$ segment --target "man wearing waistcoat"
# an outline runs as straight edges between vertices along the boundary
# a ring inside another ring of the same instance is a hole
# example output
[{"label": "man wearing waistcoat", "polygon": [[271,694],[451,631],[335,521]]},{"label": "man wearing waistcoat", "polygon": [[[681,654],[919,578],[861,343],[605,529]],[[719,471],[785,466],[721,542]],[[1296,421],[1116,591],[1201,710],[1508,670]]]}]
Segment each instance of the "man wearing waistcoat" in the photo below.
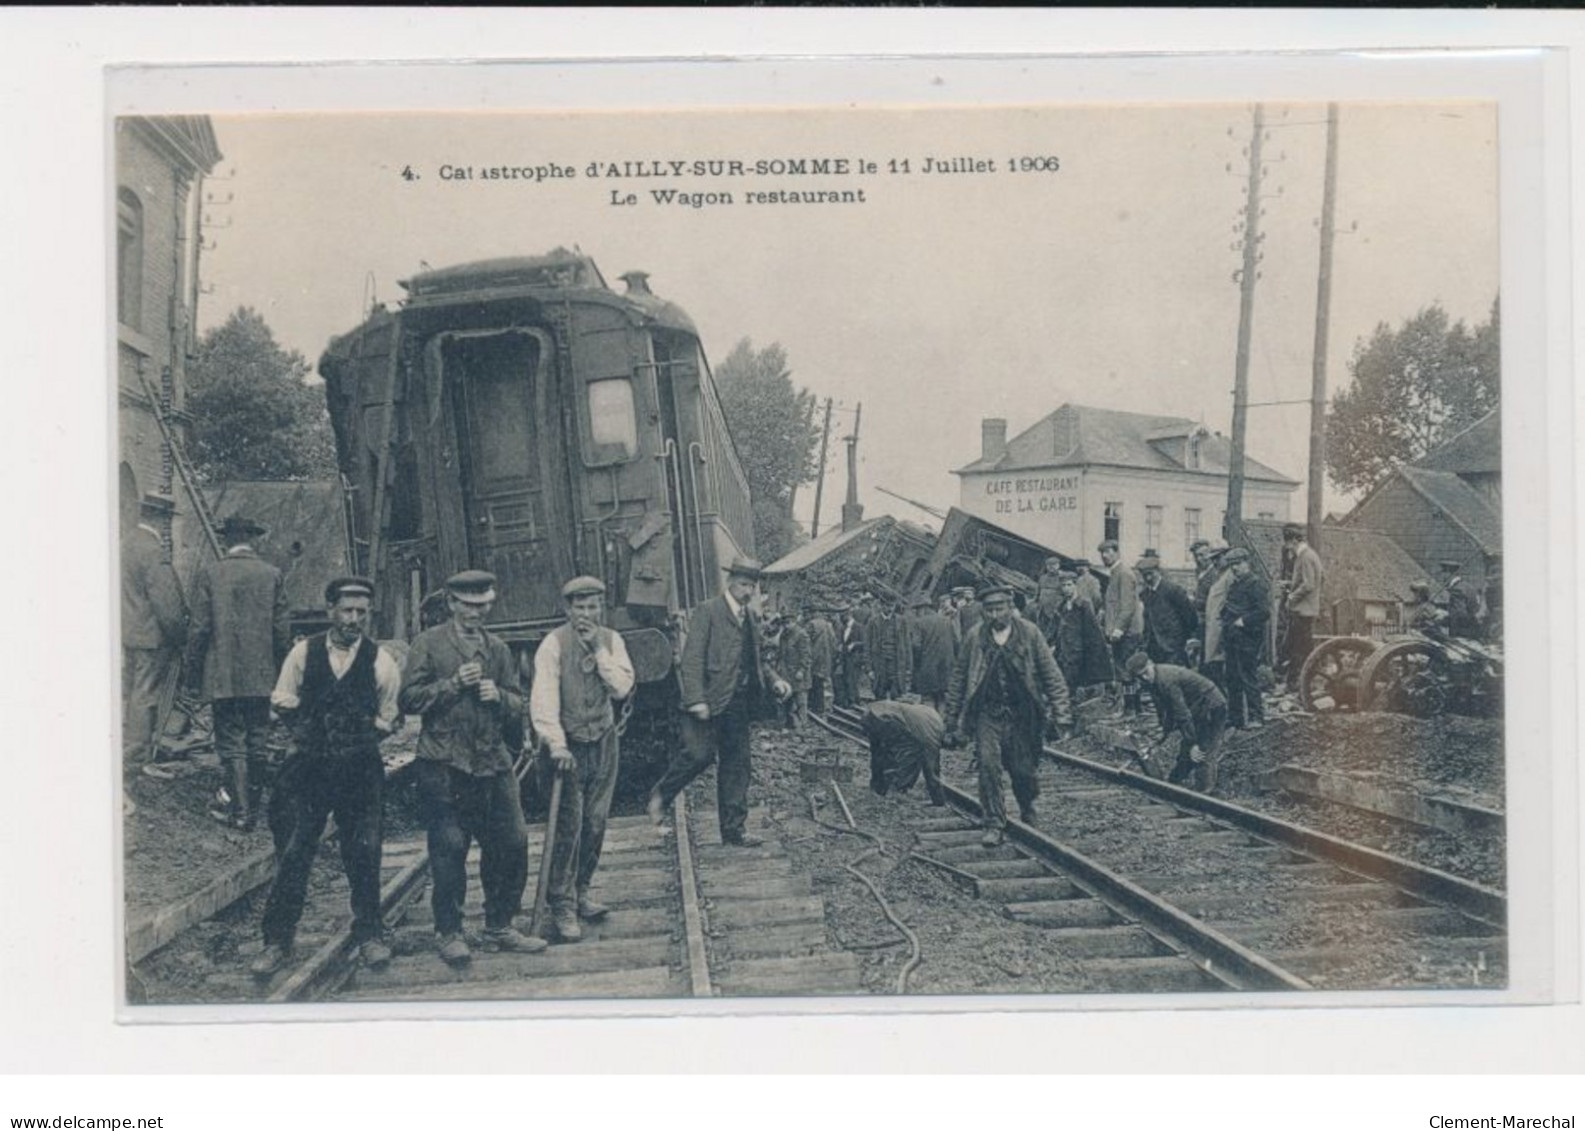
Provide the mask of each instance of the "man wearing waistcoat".
[{"label": "man wearing waistcoat", "polygon": [[791,694],[791,688],[766,661],[762,626],[750,605],[763,569],[752,559],[738,558],[727,569],[726,592],[702,604],[691,616],[679,672],[684,712],[681,722],[682,745],[672,753],[670,765],[650,795],[647,811],[657,825],[678,794],[717,758],[718,816],[723,845],[750,847],[763,842],[746,832],[748,787],[751,779],[750,722],[755,700],[768,688],[779,701]]},{"label": "man wearing waistcoat", "polygon": [[583,936],[579,920],[599,921],[610,909],[589,898],[589,889],[600,858],[618,772],[619,739],[613,702],[628,698],[635,685],[634,671],[621,635],[603,624],[605,585],[596,578],[584,576],[569,581],[562,590],[568,613],[568,622],[551,632],[536,650],[529,710],[536,739],[554,771],[562,775],[562,788],[549,883],[548,902],[555,930],[563,942],[576,942]]},{"label": "man wearing waistcoat", "polygon": [[293,751],[280,770],[271,799],[269,821],[275,844],[277,867],[262,923],[265,948],[251,966],[254,976],[269,977],[289,961],[312,867],[328,816],[335,815],[342,859],[350,890],[353,918],[352,939],[366,965],[377,968],[389,962],[391,951],[381,938],[380,894],[383,766],[378,743],[397,728],[401,672],[396,662],[366,636],[373,586],[366,578],[346,577],[330,581],[325,591],[331,629],[294,645],[287,657],[269,701],[293,731]]},{"label": "man wearing waistcoat", "polygon": [[492,949],[528,953],[545,950],[544,939],[518,932],[511,923],[520,910],[528,872],[528,836],[514,764],[518,752],[507,739],[518,732],[525,709],[517,665],[506,643],[482,627],[495,601],[495,574],[467,569],[446,582],[450,622],[421,632],[413,641],[404,669],[400,699],[402,711],[423,716],[415,764],[431,862],[433,915],[439,954],[448,964],[459,965],[472,959],[462,928],[467,879],[466,861],[471,841],[478,840],[481,851],[479,874],[484,897],[485,941]]},{"label": "man wearing waistcoat", "polygon": [[972,737],[978,763],[978,783],[984,833],[981,843],[990,848],[1002,843],[1007,820],[1004,793],[1004,767],[1011,782],[1022,820],[1029,823],[1036,818],[1035,802],[1039,791],[1037,775],[1043,737],[1048,726],[1068,727],[1072,721],[1068,691],[1053,654],[1033,622],[1014,616],[1011,588],[993,584],[980,592],[984,617],[961,647],[946,701],[945,723],[951,746],[959,736]]}]

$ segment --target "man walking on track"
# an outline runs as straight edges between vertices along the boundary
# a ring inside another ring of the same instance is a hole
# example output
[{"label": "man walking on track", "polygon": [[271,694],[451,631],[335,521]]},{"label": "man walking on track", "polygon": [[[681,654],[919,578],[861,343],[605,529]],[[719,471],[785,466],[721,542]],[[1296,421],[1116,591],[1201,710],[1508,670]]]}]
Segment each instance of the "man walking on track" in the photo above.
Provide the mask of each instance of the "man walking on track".
[{"label": "man walking on track", "polygon": [[212,705],[216,751],[226,775],[223,797],[210,812],[213,817],[242,831],[253,830],[262,793],[270,725],[269,697],[275,686],[278,666],[290,644],[288,611],[281,572],[261,559],[249,543],[265,530],[247,518],[234,514],[223,521],[219,533],[228,547],[224,556],[200,567],[192,594],[192,623],[184,666],[192,697],[207,699]]},{"label": "man walking on track", "polygon": [[756,701],[768,687],[779,701],[791,694],[791,687],[766,663],[762,627],[750,604],[762,574],[760,562],[740,557],[727,568],[726,591],[697,608],[691,616],[679,672],[684,710],[681,748],[673,751],[670,764],[651,793],[646,810],[657,825],[664,823],[665,810],[688,784],[717,759],[718,816],[723,844],[753,848],[763,842],[746,831],[748,808],[747,795],[751,777],[750,722]]},{"label": "man walking on track", "polygon": [[495,601],[495,575],[478,569],[454,574],[446,584],[451,621],[420,633],[414,640],[405,665],[400,698],[401,710],[422,716],[416,764],[420,802],[428,832],[434,922],[440,956],[451,965],[470,961],[471,951],[462,931],[467,856],[472,840],[480,842],[486,943],[501,951],[538,952],[548,945],[541,937],[523,935],[511,925],[519,911],[528,871],[528,836],[514,764],[517,753],[506,739],[524,713],[517,665],[506,643],[482,627]]},{"label": "man walking on track", "polygon": [[188,611],[175,571],[165,557],[160,534],[152,524],[158,514],[171,512],[171,505],[158,496],[144,496],[139,502],[139,514],[123,521],[121,545],[121,585],[123,717],[123,754],[126,765],[158,760],[160,736],[156,732],[161,694],[169,679],[173,679],[188,627]]},{"label": "man walking on track", "polygon": [[575,578],[562,588],[569,620],[546,637],[535,654],[530,716],[536,737],[553,771],[564,776],[549,881],[548,903],[554,928],[563,942],[577,942],[582,936],[579,919],[594,921],[605,917],[609,909],[589,898],[589,888],[599,863],[619,766],[619,738],[613,701],[625,700],[634,690],[635,674],[621,635],[603,624],[605,585],[599,580],[588,576]]},{"label": "man walking on track", "polygon": [[401,677],[398,663],[366,636],[374,585],[363,577],[344,577],[329,582],[325,591],[331,629],[293,645],[271,696],[271,704],[288,723],[293,735],[293,751],[279,771],[271,799],[269,820],[276,851],[276,877],[265,908],[262,926],[265,948],[251,966],[254,976],[269,977],[290,959],[312,867],[329,814],[334,813],[353,914],[352,940],[365,964],[376,969],[390,962],[391,950],[381,938],[380,886],[382,847],[382,793],[384,770],[378,743],[399,727],[398,700]]},{"label": "man walking on track", "polygon": [[1072,723],[1067,689],[1051,651],[1032,622],[1013,616],[1012,589],[994,584],[981,591],[980,598],[985,618],[964,641],[947,696],[945,720],[949,737],[972,736],[979,764],[979,793],[985,846],[1002,844],[1007,817],[1003,789],[1004,765],[1025,823],[1035,819],[1040,751],[1047,724],[1065,728]]}]

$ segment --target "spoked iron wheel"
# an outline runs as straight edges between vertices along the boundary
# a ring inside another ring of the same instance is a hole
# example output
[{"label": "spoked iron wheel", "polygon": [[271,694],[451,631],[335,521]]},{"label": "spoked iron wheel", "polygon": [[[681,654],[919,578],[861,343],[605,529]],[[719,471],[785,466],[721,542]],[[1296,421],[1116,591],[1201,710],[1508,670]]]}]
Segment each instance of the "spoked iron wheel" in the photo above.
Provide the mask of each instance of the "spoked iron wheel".
[{"label": "spoked iron wheel", "polygon": [[1381,647],[1366,662],[1361,675],[1361,701],[1363,710],[1392,711],[1423,717],[1439,714],[1446,709],[1449,682],[1445,657],[1436,645],[1421,641],[1402,641]]},{"label": "spoked iron wheel", "polygon": [[1337,711],[1357,711],[1363,709],[1361,694],[1363,671],[1371,656],[1379,650],[1379,644],[1367,638],[1337,637],[1322,642],[1307,657],[1300,673],[1299,692],[1305,709],[1316,712]]}]

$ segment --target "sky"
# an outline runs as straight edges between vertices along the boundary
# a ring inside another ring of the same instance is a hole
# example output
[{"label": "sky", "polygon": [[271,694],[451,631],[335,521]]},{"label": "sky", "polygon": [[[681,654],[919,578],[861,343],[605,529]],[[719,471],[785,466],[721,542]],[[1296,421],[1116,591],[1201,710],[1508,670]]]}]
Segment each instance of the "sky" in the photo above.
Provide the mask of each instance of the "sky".
[{"label": "sky", "polygon": [[[786,348],[794,382],[837,402],[821,525],[834,524],[846,484],[840,438],[862,402],[859,483],[865,511],[930,522],[925,514],[876,490],[881,486],[943,510],[959,501],[955,469],[978,458],[982,417],[1006,417],[1013,436],[1065,402],[1191,418],[1229,433],[1239,308],[1237,233],[1245,192],[1252,106],[1233,104],[549,114],[500,113],[251,115],[212,118],[224,160],[209,183],[200,330],[245,304],[262,312],[281,342],[316,363],[329,339],[357,325],[372,296],[391,304],[402,296],[397,282],[424,268],[575,246],[593,257],[610,283],[633,268],[649,271],[651,288],[689,312],[716,362],[742,338]],[[1496,110],[1490,103],[1341,104],[1335,244],[1327,375],[1329,391],[1346,385],[1352,349],[1382,321],[1395,326],[1434,301],[1471,326],[1487,318],[1499,283]],[[1304,401],[1250,409],[1248,453],[1299,481],[1306,477],[1325,136],[1323,104],[1266,105],[1261,264],[1253,305],[1250,402]],[[737,160],[743,176],[611,177],[640,165]],[[863,191],[864,203],[749,203],[748,192]],[[757,162],[846,159],[845,174],[757,173]],[[653,191],[733,193],[733,203],[700,208],[655,202]],[[572,170],[573,175],[485,180],[485,168]],[[1326,509],[1346,511],[1350,500],[1327,487]],[[815,492],[803,490],[796,510],[807,521]]]}]

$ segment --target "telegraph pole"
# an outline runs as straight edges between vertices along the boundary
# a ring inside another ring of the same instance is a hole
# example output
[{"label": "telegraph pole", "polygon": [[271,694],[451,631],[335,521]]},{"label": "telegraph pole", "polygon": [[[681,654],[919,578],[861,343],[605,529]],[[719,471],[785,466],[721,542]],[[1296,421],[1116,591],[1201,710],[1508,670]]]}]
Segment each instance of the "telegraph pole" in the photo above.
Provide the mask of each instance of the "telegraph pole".
[{"label": "telegraph pole", "polygon": [[857,460],[856,456],[862,408],[861,402],[856,408],[852,433],[843,439],[847,446],[847,464],[848,476],[846,500],[842,508],[842,516],[841,529],[845,531],[853,529],[862,521],[863,509],[858,501],[857,486]]},{"label": "telegraph pole", "polygon": [[1253,304],[1258,258],[1262,135],[1264,127],[1264,107],[1255,104],[1244,221],[1242,266],[1238,274],[1241,293],[1235,369],[1235,382],[1229,481],[1224,536],[1230,545],[1239,545],[1243,542],[1242,501],[1244,479],[1245,441]]},{"label": "telegraph pole", "polygon": [[1323,199],[1320,227],[1320,250],[1317,306],[1313,360],[1309,458],[1307,493],[1307,522],[1309,543],[1317,552],[1321,552],[1322,524],[1322,495],[1326,441],[1325,418],[1330,296],[1335,230],[1334,226],[1337,168],[1338,105],[1334,102],[1328,105]]},{"label": "telegraph pole", "polygon": [[822,498],[833,404],[832,399],[828,397],[825,412],[820,451],[819,469],[817,474],[816,491],[813,516],[811,524],[811,540],[818,536]]}]

